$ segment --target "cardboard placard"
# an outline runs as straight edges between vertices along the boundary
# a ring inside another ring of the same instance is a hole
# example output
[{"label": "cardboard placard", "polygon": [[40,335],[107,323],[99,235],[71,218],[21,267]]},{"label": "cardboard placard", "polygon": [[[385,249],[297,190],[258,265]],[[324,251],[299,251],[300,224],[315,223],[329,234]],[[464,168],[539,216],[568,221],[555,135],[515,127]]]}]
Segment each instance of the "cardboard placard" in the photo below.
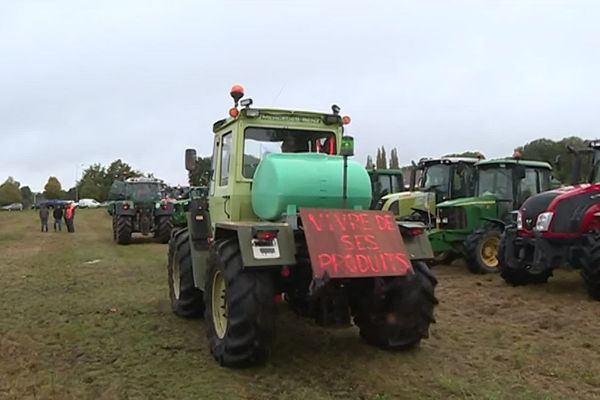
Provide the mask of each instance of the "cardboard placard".
[{"label": "cardboard placard", "polygon": [[392,213],[381,211],[361,211],[330,209],[301,209],[300,214],[310,255],[314,278],[322,278],[325,274],[332,278],[366,277],[381,276],[401,276],[412,273],[412,266],[397,225]]}]

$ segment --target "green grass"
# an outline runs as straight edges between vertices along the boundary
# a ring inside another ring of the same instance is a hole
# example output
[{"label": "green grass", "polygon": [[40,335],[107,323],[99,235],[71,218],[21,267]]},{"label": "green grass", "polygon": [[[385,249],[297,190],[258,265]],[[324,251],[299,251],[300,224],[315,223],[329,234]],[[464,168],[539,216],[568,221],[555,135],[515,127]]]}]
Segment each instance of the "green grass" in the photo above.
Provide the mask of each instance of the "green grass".
[{"label": "green grass", "polygon": [[600,304],[589,299],[576,272],[559,271],[548,285],[523,288],[508,287],[496,276],[471,276],[462,265],[435,268],[440,282],[438,293],[441,303],[436,312],[438,322],[420,348],[407,352],[385,352],[368,346],[359,339],[355,329],[326,330],[281,308],[278,318],[278,334],[273,356],[266,366],[244,370],[230,370],[219,367],[208,353],[203,320],[184,320],[171,314],[166,283],[166,246],[147,241],[119,247],[111,241],[110,217],[102,210],[79,210],[76,219],[76,233],[40,233],[35,212],[0,213],[0,399],[380,399],[600,399],[600,341],[598,337]]}]

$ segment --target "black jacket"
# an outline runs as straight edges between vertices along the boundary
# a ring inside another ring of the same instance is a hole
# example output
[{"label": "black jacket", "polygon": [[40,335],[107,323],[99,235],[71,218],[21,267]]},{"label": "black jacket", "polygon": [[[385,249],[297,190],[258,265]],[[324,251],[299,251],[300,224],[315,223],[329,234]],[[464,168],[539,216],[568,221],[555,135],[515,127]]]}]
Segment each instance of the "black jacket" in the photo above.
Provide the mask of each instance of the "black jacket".
[{"label": "black jacket", "polygon": [[53,217],[56,219],[62,219],[64,213],[62,209],[63,208],[55,208],[53,212]]}]

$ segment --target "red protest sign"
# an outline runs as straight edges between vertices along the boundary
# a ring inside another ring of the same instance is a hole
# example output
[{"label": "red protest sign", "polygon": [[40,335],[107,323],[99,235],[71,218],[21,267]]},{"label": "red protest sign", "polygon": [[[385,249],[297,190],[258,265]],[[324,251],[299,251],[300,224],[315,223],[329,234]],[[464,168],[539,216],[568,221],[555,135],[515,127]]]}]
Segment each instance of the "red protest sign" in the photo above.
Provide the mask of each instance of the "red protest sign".
[{"label": "red protest sign", "polygon": [[311,260],[314,277],[320,278],[326,274],[332,278],[366,277],[375,276],[402,276],[412,272],[412,267],[393,214],[382,211],[360,211],[325,209],[301,209],[300,214]]}]

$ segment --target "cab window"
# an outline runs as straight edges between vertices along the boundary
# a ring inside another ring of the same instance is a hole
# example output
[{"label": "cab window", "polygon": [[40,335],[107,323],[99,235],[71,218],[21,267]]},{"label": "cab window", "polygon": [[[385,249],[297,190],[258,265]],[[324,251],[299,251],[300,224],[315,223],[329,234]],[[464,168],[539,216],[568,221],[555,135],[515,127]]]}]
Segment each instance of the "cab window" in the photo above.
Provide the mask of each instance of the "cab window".
[{"label": "cab window", "polygon": [[221,152],[220,159],[220,186],[227,186],[229,181],[230,163],[231,156],[232,134],[228,133],[222,136]]}]

